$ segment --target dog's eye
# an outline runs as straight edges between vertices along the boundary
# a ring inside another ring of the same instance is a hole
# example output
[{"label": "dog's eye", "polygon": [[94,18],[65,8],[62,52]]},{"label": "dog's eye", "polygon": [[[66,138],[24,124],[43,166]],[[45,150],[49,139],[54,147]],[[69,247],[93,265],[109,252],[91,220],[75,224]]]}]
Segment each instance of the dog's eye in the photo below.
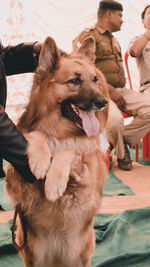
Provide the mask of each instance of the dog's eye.
[{"label": "dog's eye", "polygon": [[95,84],[98,80],[98,77],[96,76],[94,76],[93,81]]},{"label": "dog's eye", "polygon": [[81,77],[76,77],[76,78],[69,80],[68,83],[70,83],[74,85],[78,85],[82,83],[81,79],[79,78]]}]

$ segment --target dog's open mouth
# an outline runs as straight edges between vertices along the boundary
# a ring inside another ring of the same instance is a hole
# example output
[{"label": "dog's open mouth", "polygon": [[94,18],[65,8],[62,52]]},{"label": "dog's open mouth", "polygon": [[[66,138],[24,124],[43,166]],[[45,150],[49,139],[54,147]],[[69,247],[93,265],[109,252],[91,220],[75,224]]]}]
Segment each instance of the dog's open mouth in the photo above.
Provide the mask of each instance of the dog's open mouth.
[{"label": "dog's open mouth", "polygon": [[100,126],[99,122],[97,119],[95,115],[95,111],[84,111],[74,105],[75,104],[67,103],[66,101],[62,103],[61,108],[61,109],[63,116],[69,119],[78,125],[78,127],[82,128],[88,136],[89,137],[93,136],[97,136],[99,134]]}]

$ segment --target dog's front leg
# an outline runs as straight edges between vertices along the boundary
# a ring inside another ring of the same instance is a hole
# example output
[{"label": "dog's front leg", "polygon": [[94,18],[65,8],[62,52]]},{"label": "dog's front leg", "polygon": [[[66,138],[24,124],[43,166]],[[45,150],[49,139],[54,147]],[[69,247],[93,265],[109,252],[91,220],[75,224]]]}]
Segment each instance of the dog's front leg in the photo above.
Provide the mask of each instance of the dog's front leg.
[{"label": "dog's front leg", "polygon": [[37,179],[40,179],[45,178],[47,172],[50,166],[51,158],[51,153],[46,140],[46,137],[42,132],[38,131],[34,131],[25,135],[26,138],[28,142],[27,154],[28,156],[30,169]]},{"label": "dog's front leg", "polygon": [[[45,187],[45,193],[48,200],[54,202],[60,197],[62,196],[66,189],[69,178],[69,174],[71,173],[73,166],[76,166],[81,163],[81,157],[76,155],[75,154],[75,153],[70,150],[63,150],[56,153],[53,159],[50,167],[48,171],[46,176]],[[75,177],[78,178],[79,180],[79,177]]]}]

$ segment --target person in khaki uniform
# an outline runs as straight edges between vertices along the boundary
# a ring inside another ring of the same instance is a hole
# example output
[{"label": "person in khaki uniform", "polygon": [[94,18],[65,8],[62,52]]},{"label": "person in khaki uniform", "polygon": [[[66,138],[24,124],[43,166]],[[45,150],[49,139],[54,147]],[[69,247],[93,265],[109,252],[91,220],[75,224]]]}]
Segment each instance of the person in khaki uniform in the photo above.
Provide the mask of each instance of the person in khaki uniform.
[{"label": "person in khaki uniform", "polygon": [[144,33],[140,35],[135,37],[131,40],[129,44],[128,51],[131,56],[136,58],[136,61],[139,72],[140,80],[140,89],[139,87],[140,92],[146,93],[150,94],[150,5],[147,5],[142,12],[141,17],[145,29]]},{"label": "person in khaki uniform", "polygon": [[[125,170],[132,170],[132,164],[127,144],[131,147],[134,147],[147,133],[150,129],[150,100],[143,94],[134,90],[131,90],[125,87],[126,80],[123,67],[123,63],[121,49],[119,43],[112,33],[120,30],[123,22],[122,19],[122,14],[123,8],[121,4],[112,0],[106,0],[100,2],[98,10],[98,19],[96,25],[90,29],[86,30],[79,34],[75,40],[73,40],[73,49],[76,50],[84,40],[90,36],[94,37],[96,45],[96,57],[95,64],[105,76],[105,77],[109,86],[110,99],[111,97],[107,133],[108,139],[115,148],[118,161],[118,168]],[[130,124],[124,126],[124,121],[122,115],[123,111],[131,114],[134,118]]]}]

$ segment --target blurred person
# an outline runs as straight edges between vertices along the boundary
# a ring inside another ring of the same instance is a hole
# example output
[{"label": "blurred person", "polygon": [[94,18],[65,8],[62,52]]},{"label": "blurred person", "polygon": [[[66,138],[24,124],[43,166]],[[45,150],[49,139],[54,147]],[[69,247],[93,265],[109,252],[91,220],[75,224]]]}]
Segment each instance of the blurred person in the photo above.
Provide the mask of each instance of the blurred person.
[{"label": "blurred person", "polygon": [[[91,29],[86,29],[77,36],[73,42],[73,49],[76,50],[87,37],[91,36],[95,39],[96,49],[95,57],[96,55],[95,63],[96,67],[104,74],[109,87],[110,99],[111,97],[108,122],[107,133],[108,138],[112,145],[116,150],[116,154],[119,168],[123,170],[132,170],[132,163],[129,152],[128,145],[133,148],[146,134],[150,129],[150,102],[145,95],[125,87],[126,81],[123,65],[122,54],[120,45],[117,39],[111,34],[120,30],[123,22],[122,17],[123,7],[119,2],[111,0],[105,0],[101,2],[100,0],[97,17],[97,23]],[[124,120],[122,116],[122,112],[126,112],[134,117],[131,123],[125,126],[124,125]]]},{"label": "blurred person", "polygon": [[140,78],[140,89],[139,87],[140,92],[145,93],[150,93],[150,5],[147,5],[142,12],[141,16],[142,22],[144,26],[145,30],[143,34],[139,34],[141,35],[135,37],[130,41],[128,49],[129,53],[131,56],[136,58],[137,67],[138,67]]}]

